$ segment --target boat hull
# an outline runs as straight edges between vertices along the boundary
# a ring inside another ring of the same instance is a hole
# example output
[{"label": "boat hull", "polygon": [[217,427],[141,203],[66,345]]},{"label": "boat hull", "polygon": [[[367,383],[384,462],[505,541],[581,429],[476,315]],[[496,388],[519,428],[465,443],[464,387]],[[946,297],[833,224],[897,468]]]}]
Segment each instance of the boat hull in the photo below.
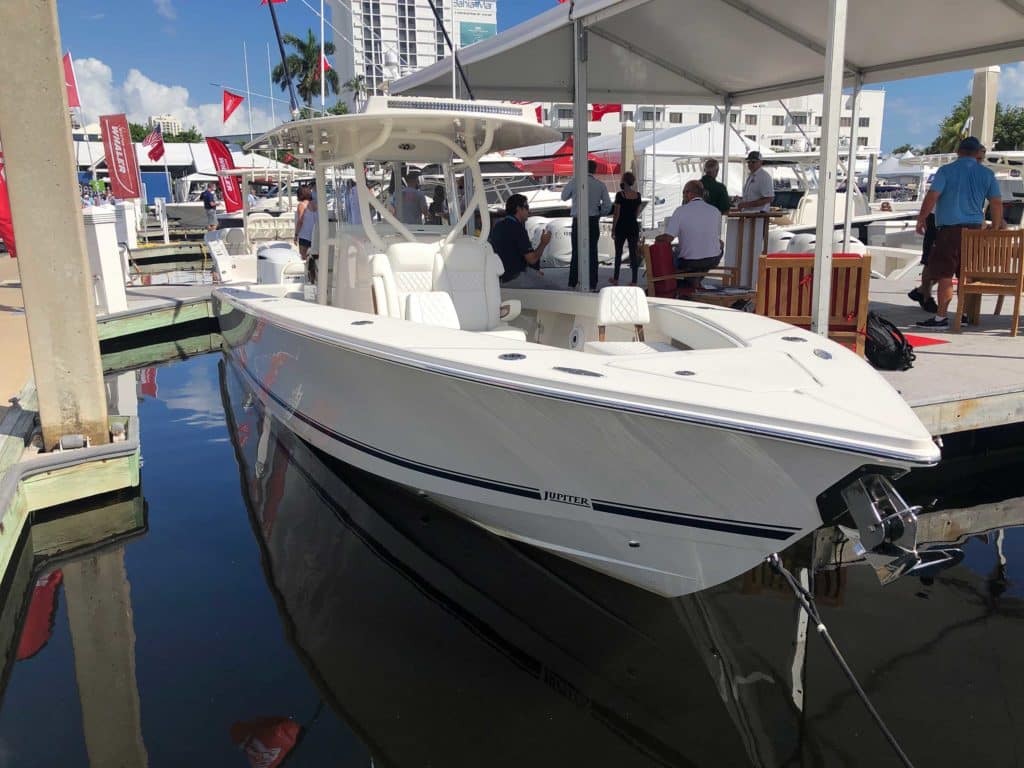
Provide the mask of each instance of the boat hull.
[{"label": "boat hull", "polygon": [[215,296],[226,350],[253,391],[278,419],[309,443],[352,466],[422,492],[448,508],[502,536],[537,546],[667,597],[694,592],[734,577],[822,524],[816,496],[870,460],[854,453],[498,386],[403,364],[258,318],[246,305]]}]

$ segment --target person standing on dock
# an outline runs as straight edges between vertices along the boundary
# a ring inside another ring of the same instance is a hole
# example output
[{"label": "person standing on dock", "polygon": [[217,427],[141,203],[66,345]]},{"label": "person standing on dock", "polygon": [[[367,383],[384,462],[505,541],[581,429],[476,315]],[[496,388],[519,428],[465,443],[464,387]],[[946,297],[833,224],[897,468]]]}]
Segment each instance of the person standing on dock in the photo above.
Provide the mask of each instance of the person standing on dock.
[{"label": "person standing on dock", "polygon": [[[597,291],[598,275],[598,243],[600,235],[600,217],[612,211],[612,202],[606,186],[596,178],[597,163],[593,160],[588,160],[588,174],[585,181],[588,185],[589,259],[589,287],[591,291]],[[565,186],[561,194],[562,201],[572,199],[571,213],[572,217],[571,246],[571,258],[568,282],[569,289],[577,288],[579,273],[579,252],[577,234],[577,218],[576,187],[577,181],[574,177]]]},{"label": "person standing on dock", "polygon": [[715,207],[724,215],[731,209],[732,203],[726,185],[716,180],[720,168],[719,161],[715,159],[707,159],[704,164],[704,174],[700,181],[704,189],[704,198],[706,202]]},{"label": "person standing on dock", "polygon": [[735,206],[741,211],[746,211],[751,213],[768,211],[774,198],[774,183],[772,177],[763,167],[763,161],[761,153],[755,150],[748,153],[746,161],[749,173],[743,189],[742,200]]},{"label": "person standing on dock", "polygon": [[216,185],[211,181],[204,192],[200,196],[203,203],[206,215],[207,231],[213,231],[217,229],[217,220],[216,213],[217,199],[215,191]]},{"label": "person standing on dock", "polygon": [[977,157],[982,145],[976,137],[968,137],[959,143],[957,160],[939,169],[923,202],[917,221],[916,232],[923,235],[926,230],[928,216],[934,211],[937,230],[935,244],[929,256],[922,280],[938,283],[938,306],[934,317],[918,322],[918,326],[926,328],[948,328],[947,310],[953,295],[952,283],[960,268],[961,231],[965,229],[981,229],[985,221],[984,209],[985,201],[989,201],[993,229],[1003,229],[1001,190],[992,171],[978,163]]}]

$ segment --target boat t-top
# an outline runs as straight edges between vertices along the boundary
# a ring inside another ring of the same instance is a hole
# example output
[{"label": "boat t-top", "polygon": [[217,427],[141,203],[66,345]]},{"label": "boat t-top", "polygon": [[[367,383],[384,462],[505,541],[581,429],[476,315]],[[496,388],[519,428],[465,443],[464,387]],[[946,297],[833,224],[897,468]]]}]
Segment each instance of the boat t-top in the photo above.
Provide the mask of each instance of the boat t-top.
[{"label": "boat t-top", "polygon": [[[501,289],[502,263],[487,242],[491,224],[478,161],[484,154],[553,140],[554,135],[521,106],[481,101],[372,97],[363,113],[290,122],[256,140],[313,161],[321,200],[335,169],[354,173],[360,222],[320,222],[318,285],[272,284],[220,287],[214,294],[226,353],[254,395],[301,438],[344,463],[419,492],[487,530],[669,597],[698,591],[739,575],[826,523],[840,524],[885,582],[921,565],[925,554],[916,550],[915,516],[889,482],[910,469],[937,463],[940,454],[932,438],[897,392],[853,352],[816,334],[751,313],[686,301],[649,298],[638,287],[610,286],[597,293]],[[439,225],[410,220],[397,204],[404,166],[439,163],[448,188],[450,222]],[[395,196],[374,194],[366,183],[365,168],[391,167]],[[456,160],[465,172],[464,200],[453,179]]]}]

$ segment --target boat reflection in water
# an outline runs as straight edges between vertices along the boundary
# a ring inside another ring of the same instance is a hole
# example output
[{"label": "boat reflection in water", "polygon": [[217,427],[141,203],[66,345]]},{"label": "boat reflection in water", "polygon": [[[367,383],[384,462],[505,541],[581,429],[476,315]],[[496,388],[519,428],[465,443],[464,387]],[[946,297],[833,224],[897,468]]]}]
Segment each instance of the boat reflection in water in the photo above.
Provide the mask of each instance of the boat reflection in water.
[{"label": "boat reflection in water", "polygon": [[[267,413],[227,357],[219,367],[225,408],[252,525],[286,632],[328,705],[365,741],[379,766],[539,765],[895,765],[891,749],[797,607],[787,586],[764,566],[700,594],[665,599],[548,554],[498,538],[404,490],[341,464],[310,447]],[[917,765],[1011,764],[1024,696],[1022,593],[1012,578],[1023,541],[1024,504],[922,514],[922,538],[938,546],[964,545],[965,561],[928,579],[904,578],[880,590],[873,570],[833,545],[831,531],[819,531],[784,552],[785,564],[815,592],[822,616],[888,725]]]}]

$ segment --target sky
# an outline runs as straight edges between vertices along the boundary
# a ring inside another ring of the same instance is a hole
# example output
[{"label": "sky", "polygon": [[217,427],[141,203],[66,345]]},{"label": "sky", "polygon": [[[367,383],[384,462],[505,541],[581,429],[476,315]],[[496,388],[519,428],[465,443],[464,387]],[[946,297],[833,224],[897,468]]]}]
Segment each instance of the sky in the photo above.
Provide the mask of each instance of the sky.
[{"label": "sky", "polygon": [[[131,120],[143,123],[150,115],[171,113],[207,134],[243,133],[249,129],[247,104],[242,106],[225,126],[221,121],[221,95],[224,85],[238,92],[245,92],[243,44],[247,45],[251,91],[262,96],[269,94],[267,46],[271,45],[271,56],[278,59],[268,10],[256,0],[57,0],[63,46],[72,52],[87,122],[93,122],[99,114],[126,112]],[[970,71],[887,83],[882,145],[884,151],[904,143],[927,145],[936,136],[938,123],[970,89]],[[318,0],[292,0],[276,6],[282,31],[302,35],[311,27],[318,34]],[[504,30],[552,7],[555,0],[498,0],[498,28]],[[1008,104],[1024,105],[1024,62],[1003,67],[1000,83],[1000,99]],[[269,100],[253,96],[253,125],[257,133],[274,125]],[[281,117],[283,104],[276,105],[277,118]],[[273,95],[286,98],[278,89]]]}]

